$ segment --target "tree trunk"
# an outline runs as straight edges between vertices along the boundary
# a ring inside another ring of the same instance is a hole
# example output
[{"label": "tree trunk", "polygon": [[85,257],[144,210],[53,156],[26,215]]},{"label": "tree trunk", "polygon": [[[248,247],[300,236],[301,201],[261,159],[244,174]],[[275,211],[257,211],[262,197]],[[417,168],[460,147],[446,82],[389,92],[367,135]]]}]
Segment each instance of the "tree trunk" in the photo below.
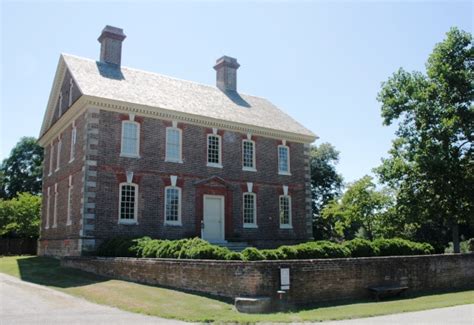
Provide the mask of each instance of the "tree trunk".
[{"label": "tree trunk", "polygon": [[456,222],[452,227],[453,245],[453,249],[454,253],[460,253],[460,249],[459,234],[459,226]]}]

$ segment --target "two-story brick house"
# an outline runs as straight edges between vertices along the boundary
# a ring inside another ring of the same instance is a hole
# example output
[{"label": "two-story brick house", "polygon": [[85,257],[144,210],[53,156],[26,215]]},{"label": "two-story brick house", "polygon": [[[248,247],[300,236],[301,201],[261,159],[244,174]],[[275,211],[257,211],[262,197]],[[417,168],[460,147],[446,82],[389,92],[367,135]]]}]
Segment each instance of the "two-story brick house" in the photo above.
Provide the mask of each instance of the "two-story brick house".
[{"label": "two-story brick house", "polygon": [[45,149],[42,222],[39,243],[39,255],[78,255],[94,249],[101,240],[116,236],[150,236],[160,238],[178,238],[199,236],[212,242],[241,241],[258,246],[271,247],[279,244],[305,241],[312,238],[309,157],[309,145],[317,137],[265,99],[237,93],[237,60],[226,56],[218,59],[214,68],[217,73],[217,87],[205,85],[121,66],[122,43],[125,38],[122,29],[106,26],[98,39],[101,44],[100,61],[61,54],[42,127],[39,142]]}]

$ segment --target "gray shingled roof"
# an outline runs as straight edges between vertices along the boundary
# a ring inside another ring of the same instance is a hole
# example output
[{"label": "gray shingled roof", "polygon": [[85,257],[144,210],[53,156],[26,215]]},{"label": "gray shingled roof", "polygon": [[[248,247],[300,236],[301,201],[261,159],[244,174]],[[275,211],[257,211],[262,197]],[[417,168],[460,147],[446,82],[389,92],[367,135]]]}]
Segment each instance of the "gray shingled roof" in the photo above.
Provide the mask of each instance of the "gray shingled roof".
[{"label": "gray shingled roof", "polygon": [[236,93],[224,93],[216,87],[178,79],[154,73],[123,67],[119,70],[108,65],[93,60],[62,54],[66,64],[84,95],[88,95],[155,107],[190,114],[200,115],[206,117],[303,135],[315,138],[315,135],[267,100],[263,98]]}]

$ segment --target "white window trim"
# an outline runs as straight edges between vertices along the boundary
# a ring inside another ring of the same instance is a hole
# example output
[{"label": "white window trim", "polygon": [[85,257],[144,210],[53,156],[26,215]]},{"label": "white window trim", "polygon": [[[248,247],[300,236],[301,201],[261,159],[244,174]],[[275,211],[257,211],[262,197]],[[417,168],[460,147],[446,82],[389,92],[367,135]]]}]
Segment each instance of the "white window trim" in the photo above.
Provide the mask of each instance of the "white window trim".
[{"label": "white window trim", "polygon": [[[278,218],[281,230],[282,229],[292,229],[292,200],[290,195],[281,195],[280,194],[278,204],[279,202],[279,213]],[[281,199],[282,197],[286,197],[288,198],[289,212],[289,223],[287,224],[282,224],[281,221],[280,217],[281,213]]]},{"label": "white window trim", "polygon": [[57,216],[58,198],[58,184],[56,183],[54,187],[54,202],[53,219],[53,223],[52,228],[56,228],[57,226]]},{"label": "white window trim", "polygon": [[49,167],[49,171],[48,176],[52,175],[53,171],[53,167],[54,153],[54,144],[52,141],[50,148]]},{"label": "white window trim", "polygon": [[[256,193],[250,192],[244,192],[242,196],[242,209],[243,227],[246,228],[258,228],[257,219],[257,197]],[[245,205],[245,199],[244,199],[246,195],[252,195],[254,198],[254,223],[245,223],[244,219]]]},{"label": "white window trim", "polygon": [[72,208],[71,203],[73,187],[72,179],[72,175],[69,176],[69,181],[67,203],[67,220],[66,225],[71,225],[72,223]]},{"label": "white window trim", "polygon": [[55,171],[58,171],[60,168],[60,159],[61,153],[62,141],[60,138],[57,144],[57,152],[56,163],[56,167]]},{"label": "white window trim", "polygon": [[77,128],[76,128],[73,123],[73,127],[71,131],[71,141],[70,154],[70,158],[69,163],[71,163],[75,158],[75,152],[77,133]]},{"label": "white window trim", "polygon": [[[180,187],[174,186],[167,186],[166,188],[165,186],[164,205],[164,225],[182,226],[182,220],[181,216],[182,208],[182,191]],[[179,201],[178,208],[178,220],[176,221],[172,221],[166,220],[167,200],[167,190],[169,189],[177,189],[178,191],[178,197]]]},{"label": "white window trim", "polygon": [[59,117],[63,116],[62,115],[62,105],[63,97],[62,92],[59,93],[59,97],[58,101],[59,99],[58,107],[59,113]]},{"label": "white window trim", "polygon": [[[165,162],[182,163],[183,163],[182,156],[183,139],[182,134],[182,129],[175,127],[168,127],[166,128],[165,151]],[[179,132],[179,155],[178,159],[171,158],[167,156],[168,152],[167,150],[168,140],[168,131],[171,130],[175,130]]]},{"label": "white window trim", "polygon": [[51,195],[50,193],[51,187],[48,187],[47,190],[47,197],[46,216],[46,220],[45,229],[49,229],[50,225],[49,226],[50,220],[50,203]]},{"label": "white window trim", "polygon": [[[134,158],[140,158],[139,154],[140,150],[140,123],[136,122],[132,120],[124,120],[123,122],[122,120],[121,139],[121,151],[120,155],[121,157]],[[124,127],[126,123],[135,124],[137,127],[137,138],[136,153],[132,154],[126,153],[123,152],[124,146],[123,148],[124,143],[123,139],[124,135]]]},{"label": "white window trim", "polygon": [[[139,193],[139,185],[131,182],[123,182],[119,184],[119,194],[118,215],[118,224],[133,225],[138,225],[138,215]],[[124,185],[136,187],[135,188],[135,204],[134,215],[134,219],[122,219],[121,216],[122,191],[122,186],[126,186]]]},{"label": "white window trim", "polygon": [[[245,171],[257,172],[256,165],[256,146],[255,141],[247,139],[244,139],[242,142],[242,170]],[[245,142],[247,142],[252,143],[253,149],[253,158],[252,156],[253,162],[252,160],[253,167],[244,166],[244,146]]]},{"label": "white window trim", "polygon": [[[219,134],[213,133],[211,133],[207,135],[207,155],[206,157],[207,165],[205,166],[210,167],[219,168],[223,168],[222,161],[222,138]],[[219,163],[210,163],[209,160],[209,139],[211,136],[216,137],[219,139]]]},{"label": "white window trim", "polygon": [[[278,174],[281,175],[291,176],[290,156],[290,148],[286,145],[278,145],[277,151],[278,165]],[[280,156],[279,154],[280,148],[286,148],[288,153],[287,158],[288,171],[281,171],[280,168]]]}]

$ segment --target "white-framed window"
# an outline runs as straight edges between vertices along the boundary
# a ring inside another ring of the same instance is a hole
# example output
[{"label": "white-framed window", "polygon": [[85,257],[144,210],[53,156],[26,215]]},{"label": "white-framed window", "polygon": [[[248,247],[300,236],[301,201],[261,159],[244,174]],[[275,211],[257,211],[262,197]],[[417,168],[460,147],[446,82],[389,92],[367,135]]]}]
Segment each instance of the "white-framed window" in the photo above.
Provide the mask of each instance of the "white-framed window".
[{"label": "white-framed window", "polygon": [[139,157],[140,131],[140,124],[133,121],[128,120],[122,122],[121,150],[121,156],[128,157]]},{"label": "white-framed window", "polygon": [[54,152],[54,143],[51,143],[50,149],[49,162],[49,171],[48,175],[51,175],[53,171]]},{"label": "white-framed window", "polygon": [[290,175],[290,156],[289,147],[285,145],[279,145],[278,148],[278,170],[279,174],[284,175]]},{"label": "white-framed window", "polygon": [[55,171],[59,170],[60,166],[60,159],[61,153],[62,141],[60,138],[57,144],[57,152],[56,163],[56,167]]},{"label": "white-framed window", "polygon": [[63,97],[62,92],[60,92],[58,102],[59,117],[61,117],[62,113],[62,107]]},{"label": "white-framed window", "polygon": [[165,215],[165,224],[177,225],[181,225],[181,188],[174,186],[169,186],[165,188],[165,205],[164,209]]},{"label": "white-framed window", "polygon": [[138,203],[138,184],[124,182],[119,185],[119,196],[120,194],[119,203],[119,223],[132,224],[137,223]]},{"label": "white-framed window", "polygon": [[280,228],[292,228],[292,214],[291,201],[291,197],[288,195],[280,195],[279,198],[279,214]]},{"label": "white-framed window", "polygon": [[255,142],[247,139],[242,141],[242,156],[243,170],[250,171],[256,171],[255,146]]},{"label": "white-framed window", "polygon": [[46,208],[46,220],[45,229],[49,229],[50,225],[50,212],[51,206],[50,208],[51,195],[50,191],[51,189],[49,186],[47,189],[47,197],[46,199],[47,203]]},{"label": "white-framed window", "polygon": [[74,83],[72,77],[70,80],[69,95],[69,99],[68,104],[69,108],[72,104],[73,96],[73,91]]},{"label": "white-framed window", "polygon": [[72,221],[72,210],[73,190],[72,175],[70,175],[69,178],[68,196],[67,201],[67,220],[66,225],[71,225]]},{"label": "white-framed window", "polygon": [[75,156],[76,139],[77,135],[77,129],[74,123],[73,124],[71,132],[71,141],[70,154],[70,158],[69,162],[71,162],[74,160]]},{"label": "white-framed window", "polygon": [[57,182],[54,186],[54,200],[53,217],[53,223],[52,227],[55,228],[57,227],[57,222],[58,198],[58,185]]},{"label": "white-framed window", "polygon": [[175,162],[182,163],[182,130],[176,127],[166,127],[166,154],[165,161],[170,162]]},{"label": "white-framed window", "polygon": [[208,134],[207,139],[207,166],[212,167],[217,167],[222,168],[222,157],[221,136],[217,134]]},{"label": "white-framed window", "polygon": [[243,192],[243,224],[244,228],[256,228],[257,226],[257,213],[256,194],[254,193],[245,192],[244,194]]}]

